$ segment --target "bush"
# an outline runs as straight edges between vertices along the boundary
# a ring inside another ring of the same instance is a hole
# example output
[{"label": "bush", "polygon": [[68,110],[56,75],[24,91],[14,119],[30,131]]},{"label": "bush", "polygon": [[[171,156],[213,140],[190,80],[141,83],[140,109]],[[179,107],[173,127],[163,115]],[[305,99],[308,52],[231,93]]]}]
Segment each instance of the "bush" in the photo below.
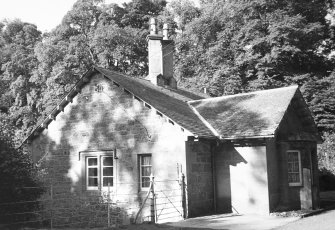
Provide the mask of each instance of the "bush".
[{"label": "bush", "polygon": [[318,159],[320,184],[320,190],[322,191],[331,190],[335,190],[335,134],[331,133],[325,133],[323,137],[324,141],[321,145],[318,146]]},{"label": "bush", "polygon": [[37,170],[31,160],[29,155],[25,153],[22,149],[16,149],[9,135],[5,134],[4,130],[0,130],[0,224],[10,224],[28,221],[32,219],[35,215],[33,212],[38,208],[38,204],[37,200],[43,192],[42,186],[37,179]]},{"label": "bush", "polygon": [[329,170],[322,168],[319,172],[319,178],[320,190],[322,191],[326,191],[335,190],[335,175],[331,172]]},{"label": "bush", "polygon": [[324,142],[320,145],[318,147],[318,158],[319,168],[322,169],[326,169],[334,174],[335,174],[335,134],[333,133],[324,133],[323,138]]}]

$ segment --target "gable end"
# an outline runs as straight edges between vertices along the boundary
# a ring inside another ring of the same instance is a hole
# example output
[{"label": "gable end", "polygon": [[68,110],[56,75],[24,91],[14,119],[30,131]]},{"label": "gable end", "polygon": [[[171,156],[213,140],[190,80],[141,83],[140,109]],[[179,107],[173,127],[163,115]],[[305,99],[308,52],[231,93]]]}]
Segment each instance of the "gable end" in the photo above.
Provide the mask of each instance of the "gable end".
[{"label": "gable end", "polygon": [[109,80],[114,85],[121,88],[124,92],[130,95],[133,99],[141,102],[146,107],[150,109],[154,109],[156,112],[156,114],[162,117],[165,117],[166,121],[176,126],[179,126],[181,131],[184,132],[186,130],[194,136],[194,134],[188,129],[182,126],[176,121],[168,116],[163,112],[158,110],[151,104],[140,97],[140,96],[136,95],[130,90],[124,87],[120,83],[109,77],[104,73],[94,66],[84,74],[78,81],[70,91],[60,102],[50,113],[45,119],[36,126],[28,137],[24,139],[21,145],[21,147],[24,143],[29,142],[37,136],[45,129],[47,129],[51,122],[56,119],[57,115],[62,112],[63,112],[65,107],[72,102],[74,97],[80,93],[82,89],[86,84],[90,82],[92,76],[96,73],[100,73],[105,78]]}]

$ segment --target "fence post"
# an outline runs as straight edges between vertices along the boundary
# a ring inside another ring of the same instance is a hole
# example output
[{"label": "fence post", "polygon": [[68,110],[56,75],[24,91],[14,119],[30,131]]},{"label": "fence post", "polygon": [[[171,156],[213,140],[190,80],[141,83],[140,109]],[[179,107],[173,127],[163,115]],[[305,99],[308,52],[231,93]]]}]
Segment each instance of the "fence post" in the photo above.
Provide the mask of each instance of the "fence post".
[{"label": "fence post", "polygon": [[181,185],[182,193],[182,202],[183,214],[183,218],[185,219],[187,218],[187,214],[186,199],[186,189],[185,176],[183,172],[182,174],[182,181]]},{"label": "fence post", "polygon": [[107,198],[107,207],[108,221],[108,227],[109,229],[111,225],[110,224],[110,183],[108,183],[108,187]]},{"label": "fence post", "polygon": [[152,223],[156,223],[156,207],[154,186],[154,177],[151,173],[150,180],[151,187],[150,185],[151,191],[151,206],[150,204],[151,210],[151,221]]},{"label": "fence post", "polygon": [[50,188],[50,198],[51,202],[50,209],[50,229],[52,230],[53,228],[53,186],[51,183]]}]

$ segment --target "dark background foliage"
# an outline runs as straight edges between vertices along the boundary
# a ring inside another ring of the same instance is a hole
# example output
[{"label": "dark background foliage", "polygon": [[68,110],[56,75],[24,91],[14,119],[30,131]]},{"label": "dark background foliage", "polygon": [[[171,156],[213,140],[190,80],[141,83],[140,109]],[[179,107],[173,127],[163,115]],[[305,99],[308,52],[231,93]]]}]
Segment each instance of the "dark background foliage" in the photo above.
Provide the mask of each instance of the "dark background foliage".
[{"label": "dark background foliage", "polygon": [[[40,204],[36,201],[40,196],[44,190],[38,179],[38,171],[31,160],[30,156],[22,151],[24,150],[15,148],[12,139],[13,129],[8,124],[4,123],[6,121],[0,116],[0,126],[7,129],[0,130],[0,206],[0,223],[3,224],[16,223],[29,220],[30,218],[35,217],[33,212],[37,210]],[[27,215],[17,214],[13,215],[13,213],[30,213]],[[30,201],[32,202],[25,202]]]}]

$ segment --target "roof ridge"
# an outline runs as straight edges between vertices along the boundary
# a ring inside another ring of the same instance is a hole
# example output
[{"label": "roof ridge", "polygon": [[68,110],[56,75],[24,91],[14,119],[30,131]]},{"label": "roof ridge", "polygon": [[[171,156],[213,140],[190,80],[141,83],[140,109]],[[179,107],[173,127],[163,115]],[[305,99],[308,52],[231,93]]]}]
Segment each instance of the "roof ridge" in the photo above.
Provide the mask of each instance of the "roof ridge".
[{"label": "roof ridge", "polygon": [[297,88],[294,93],[290,100],[285,109],[285,113],[284,113],[279,121],[275,130],[274,129],[274,134],[275,136],[277,132],[278,132],[280,124],[281,124],[284,119],[286,113],[292,102],[292,101],[297,93],[298,89],[299,88]]},{"label": "roof ridge", "polygon": [[189,102],[186,102],[188,105],[199,119],[201,119],[199,120],[205,124],[205,125],[215,136],[220,137],[220,136],[216,129],[214,129],[212,125],[202,116],[201,115]]},{"label": "roof ridge", "polygon": [[236,97],[248,95],[252,94],[267,93],[268,91],[272,91],[281,90],[289,88],[294,88],[298,89],[300,87],[297,85],[293,85],[291,86],[282,87],[276,88],[263,90],[259,90],[250,92],[234,94],[230,95],[226,95],[215,97],[207,98],[196,100],[188,101],[191,102],[206,101],[219,99],[226,98]]},{"label": "roof ridge", "polygon": [[[200,98],[205,99],[204,95],[197,94],[187,90],[188,89],[183,88],[173,89],[172,88],[155,85],[151,83],[147,80],[143,78],[138,78],[128,75],[115,71],[94,66],[99,72],[107,71],[120,76],[125,77],[138,82],[146,84],[146,86],[147,86],[153,89],[158,90],[164,93],[170,93],[169,97],[170,96],[171,96],[177,99],[179,99],[174,96],[182,97],[187,100],[183,100],[185,101],[192,101],[195,100],[190,98],[190,97],[183,94],[180,92],[182,91],[192,95]],[[196,99],[199,100],[201,99]]]}]

